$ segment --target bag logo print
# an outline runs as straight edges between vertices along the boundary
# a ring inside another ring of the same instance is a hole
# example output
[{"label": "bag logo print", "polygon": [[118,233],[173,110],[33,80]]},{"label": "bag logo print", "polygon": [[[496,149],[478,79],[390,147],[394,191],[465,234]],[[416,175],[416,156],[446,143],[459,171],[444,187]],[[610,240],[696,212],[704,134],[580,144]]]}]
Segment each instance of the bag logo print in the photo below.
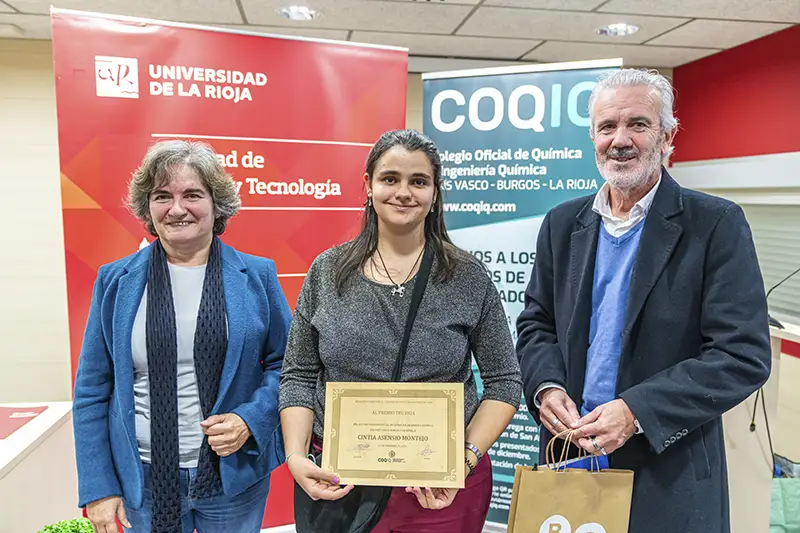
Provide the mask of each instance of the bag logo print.
[{"label": "bag logo print", "polygon": [[[539,530],[539,533],[573,533],[571,524],[564,516],[558,515],[553,515],[546,519],[542,524]],[[597,523],[587,523],[579,526],[574,533],[607,533],[605,528],[601,525]]]}]

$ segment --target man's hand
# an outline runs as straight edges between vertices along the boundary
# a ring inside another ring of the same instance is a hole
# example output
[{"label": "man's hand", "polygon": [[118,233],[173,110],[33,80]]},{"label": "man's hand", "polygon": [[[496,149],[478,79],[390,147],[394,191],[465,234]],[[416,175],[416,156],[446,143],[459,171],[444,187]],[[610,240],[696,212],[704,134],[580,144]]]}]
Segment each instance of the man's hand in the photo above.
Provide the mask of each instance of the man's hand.
[{"label": "man's hand", "polygon": [[118,496],[112,496],[88,503],[86,507],[87,516],[92,526],[95,533],[117,533],[117,527],[116,520],[119,519],[119,522],[127,529],[133,528],[127,519],[122,499]]},{"label": "man's hand", "polygon": [[635,434],[636,428],[634,422],[635,416],[622,399],[617,399],[598,407],[578,421],[580,438],[578,444],[590,454],[599,455],[609,454],[622,447],[629,438]]},{"label": "man's hand", "polygon": [[225,414],[213,415],[201,422],[202,432],[208,436],[208,442],[214,452],[222,457],[230,455],[240,449],[251,435],[250,430],[246,423],[236,414],[229,413]]},{"label": "man's hand", "polygon": [[556,388],[548,388],[539,393],[540,407],[540,418],[542,423],[551,434],[556,435],[567,430],[576,428],[575,423],[579,420],[580,416],[575,404],[569,396],[563,390]]}]

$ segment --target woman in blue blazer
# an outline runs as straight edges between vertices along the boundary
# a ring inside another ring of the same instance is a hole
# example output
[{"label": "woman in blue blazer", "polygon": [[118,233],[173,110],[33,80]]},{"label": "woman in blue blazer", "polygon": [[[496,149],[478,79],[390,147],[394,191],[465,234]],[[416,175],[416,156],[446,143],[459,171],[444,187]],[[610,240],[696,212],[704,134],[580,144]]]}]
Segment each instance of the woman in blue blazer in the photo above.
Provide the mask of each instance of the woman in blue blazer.
[{"label": "woman in blue blazer", "polygon": [[97,533],[117,533],[115,520],[137,533],[257,533],[260,529],[272,470],[284,460],[277,405],[278,385],[291,314],[272,260],[244,254],[222,243],[218,237],[241,205],[236,186],[207,145],[182,141],[164,141],[152,146],[130,182],[129,207],[157,239],[139,252],[101,267],[96,281],[75,383],[73,412],[80,501]]}]

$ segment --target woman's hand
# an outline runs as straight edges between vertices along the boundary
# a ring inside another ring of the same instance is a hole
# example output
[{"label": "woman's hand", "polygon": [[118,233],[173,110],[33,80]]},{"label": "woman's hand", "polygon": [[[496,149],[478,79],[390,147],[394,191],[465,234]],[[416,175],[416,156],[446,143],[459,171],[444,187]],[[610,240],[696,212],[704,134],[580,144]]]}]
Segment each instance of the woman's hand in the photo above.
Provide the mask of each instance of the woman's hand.
[{"label": "woman's hand", "polygon": [[441,488],[413,487],[406,487],[405,491],[415,495],[421,507],[426,509],[437,510],[445,509],[451,505],[455,498],[459,489],[455,488]]},{"label": "woman's hand", "polygon": [[[425,487],[406,487],[406,493],[413,494],[417,497],[418,502],[420,506],[426,509],[439,510],[449,507],[455,499],[459,489],[453,488],[436,488],[432,489]],[[465,463],[465,479],[469,476],[470,472],[469,468]]]},{"label": "woman's hand", "polygon": [[348,485],[343,487],[339,485],[339,479],[337,475],[327,472],[306,457],[299,455],[291,455],[287,461],[287,465],[294,479],[312,500],[337,500],[347,495],[353,489],[353,485]]},{"label": "woman's hand", "polygon": [[88,503],[86,507],[87,517],[96,533],[117,533],[116,518],[126,528],[132,528],[131,524],[128,522],[122,500],[119,496],[113,496]]}]

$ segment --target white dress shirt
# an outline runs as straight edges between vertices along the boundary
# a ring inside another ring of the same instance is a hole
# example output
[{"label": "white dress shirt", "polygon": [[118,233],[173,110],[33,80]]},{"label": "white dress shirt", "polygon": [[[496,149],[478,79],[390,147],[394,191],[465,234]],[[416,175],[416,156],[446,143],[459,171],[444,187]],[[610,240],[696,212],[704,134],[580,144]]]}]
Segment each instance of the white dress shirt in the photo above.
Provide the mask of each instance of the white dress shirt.
[{"label": "white dress shirt", "polygon": [[592,208],[594,212],[600,215],[605,229],[613,237],[618,238],[637,225],[640,221],[644,219],[652,204],[656,193],[660,184],[661,179],[660,176],[656,183],[647,194],[636,203],[632,208],[627,219],[623,219],[613,215],[610,203],[610,186],[606,181],[595,196]]}]

